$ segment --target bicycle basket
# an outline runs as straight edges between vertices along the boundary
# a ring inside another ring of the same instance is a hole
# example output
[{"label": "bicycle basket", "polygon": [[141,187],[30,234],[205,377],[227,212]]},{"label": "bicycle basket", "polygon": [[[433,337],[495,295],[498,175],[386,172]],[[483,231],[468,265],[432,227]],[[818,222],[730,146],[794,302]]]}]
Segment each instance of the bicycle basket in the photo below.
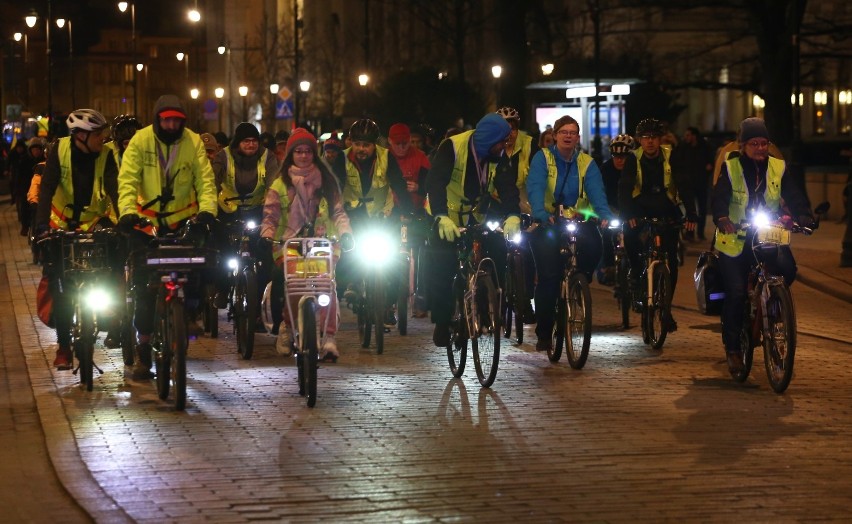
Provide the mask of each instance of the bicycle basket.
[{"label": "bicycle basket", "polygon": [[768,226],[759,228],[756,234],[756,242],[760,244],[785,245],[789,245],[791,241],[791,231],[780,225],[773,224]]},{"label": "bicycle basket", "polygon": [[322,276],[333,276],[332,245],[329,240],[322,238],[302,238],[289,240],[286,245],[286,263],[285,267],[287,279],[300,278],[312,278]]},{"label": "bicycle basket", "polygon": [[48,250],[50,254],[51,263],[56,265],[63,276],[71,276],[75,274],[104,270],[111,271],[114,264],[117,259],[118,243],[116,236],[111,232],[99,231],[97,232],[76,232],[72,234],[60,233],[50,238]]}]

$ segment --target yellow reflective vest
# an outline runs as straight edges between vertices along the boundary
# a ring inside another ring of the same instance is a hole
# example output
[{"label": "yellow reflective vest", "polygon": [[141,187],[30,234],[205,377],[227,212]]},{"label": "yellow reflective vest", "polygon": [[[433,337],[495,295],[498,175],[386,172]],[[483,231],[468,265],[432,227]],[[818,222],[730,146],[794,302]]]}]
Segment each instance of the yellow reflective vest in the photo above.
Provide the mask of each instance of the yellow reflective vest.
[{"label": "yellow reflective vest", "polygon": [[[589,166],[593,162],[593,158],[589,155],[579,150],[576,153],[576,159],[579,181],[578,199],[570,209],[587,215],[594,215],[592,208],[585,191],[584,179]],[[548,171],[547,188],[544,197],[544,205],[546,211],[556,211],[555,206],[555,196],[557,177],[558,175],[555,156],[549,148],[542,148]],[[570,175],[567,171],[566,177]]]},{"label": "yellow reflective vest", "polygon": [[[749,193],[743,172],[742,165],[739,158],[725,160],[732,191],[728,211],[728,218],[736,225],[746,217],[746,211],[749,201]],[[764,192],[765,207],[771,211],[778,211],[780,207],[781,193],[781,184],[785,169],[785,161],[770,156],[766,176],[766,186]],[[732,257],[736,257],[742,253],[745,243],[745,238],[738,232],[728,234],[720,232],[717,228],[715,246],[720,252]]]},{"label": "yellow reflective vest", "polygon": [[[67,229],[69,220],[73,217],[74,196],[71,159],[72,137],[62,137],[58,143],[58,155],[60,167],[60,180],[51,202],[50,227],[56,229]],[[109,144],[105,144],[96,160],[91,202],[80,212],[78,228],[86,232],[102,218],[107,218],[116,223],[115,212],[104,186],[104,173],[107,159],[112,154],[112,148]]]},{"label": "yellow reflective vest", "polygon": [[[227,161],[227,169],[218,198],[219,207],[224,211],[228,213],[232,213],[236,211],[240,202],[236,200],[228,200],[240,196],[235,187],[235,174],[236,170],[233,157],[229,148],[224,149]],[[257,183],[251,195],[252,198],[241,203],[244,205],[251,206],[259,206],[263,204],[267,188],[265,183],[266,179],[266,163],[269,151],[265,149],[258,159],[257,168]]]},{"label": "yellow reflective vest", "polygon": [[365,204],[369,216],[388,215],[394,207],[393,194],[390,189],[387,176],[388,162],[388,149],[376,144],[375,160],[372,169],[372,181],[370,189],[365,195],[361,183],[360,173],[357,167],[349,158],[350,148],[343,151],[345,161],[346,179],[343,191],[343,200],[349,207],[354,209],[359,206],[361,198],[373,198]]},{"label": "yellow reflective vest", "polygon": [[[678,197],[677,190],[673,182],[672,173],[670,162],[671,148],[666,145],[661,145],[661,152],[663,158],[664,184],[668,198],[674,203],[678,204]],[[637,159],[636,170],[637,168],[635,185],[632,193],[633,199],[641,194],[642,188],[642,178],[641,159],[644,151],[640,148],[634,151],[634,153]]]}]

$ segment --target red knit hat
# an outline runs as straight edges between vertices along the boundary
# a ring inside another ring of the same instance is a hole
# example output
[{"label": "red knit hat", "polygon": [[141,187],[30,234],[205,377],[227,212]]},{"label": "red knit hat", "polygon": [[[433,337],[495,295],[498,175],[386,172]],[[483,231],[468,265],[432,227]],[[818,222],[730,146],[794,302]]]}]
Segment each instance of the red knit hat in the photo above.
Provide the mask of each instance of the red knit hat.
[{"label": "red knit hat", "polygon": [[397,123],[390,127],[388,135],[388,139],[393,143],[404,142],[410,140],[411,135],[410,128],[405,124],[401,123]]},{"label": "red knit hat", "polygon": [[318,147],[317,140],[314,135],[304,128],[295,128],[286,143],[286,148],[285,157],[290,155],[292,150],[299,145],[308,145],[316,155]]}]

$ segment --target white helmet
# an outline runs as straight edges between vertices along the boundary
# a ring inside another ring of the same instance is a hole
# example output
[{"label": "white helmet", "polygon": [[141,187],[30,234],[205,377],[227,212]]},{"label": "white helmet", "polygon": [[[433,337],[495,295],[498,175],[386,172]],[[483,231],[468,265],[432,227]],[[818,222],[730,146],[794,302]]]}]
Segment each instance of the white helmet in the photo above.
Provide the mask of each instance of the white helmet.
[{"label": "white helmet", "polygon": [[515,109],[511,107],[506,106],[498,109],[496,112],[498,114],[506,120],[520,120],[520,116],[519,112]]},{"label": "white helmet", "polygon": [[99,130],[108,126],[106,119],[101,113],[92,109],[79,109],[71,112],[66,121],[67,126],[70,132],[77,130],[90,132]]}]

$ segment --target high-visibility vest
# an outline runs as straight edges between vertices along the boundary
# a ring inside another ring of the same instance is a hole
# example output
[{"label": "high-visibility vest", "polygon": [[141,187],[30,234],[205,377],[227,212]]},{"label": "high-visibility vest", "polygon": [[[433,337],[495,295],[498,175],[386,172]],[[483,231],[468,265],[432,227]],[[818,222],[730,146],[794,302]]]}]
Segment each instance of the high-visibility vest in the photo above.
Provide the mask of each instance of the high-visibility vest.
[{"label": "high-visibility vest", "polygon": [[373,200],[366,203],[368,215],[372,217],[381,214],[389,214],[393,207],[393,195],[390,189],[387,178],[388,158],[388,149],[376,145],[376,157],[372,169],[372,180],[370,189],[365,195],[361,183],[360,173],[357,167],[349,158],[351,147],[342,152],[345,158],[346,180],[343,190],[343,200],[352,208],[358,207],[362,198],[369,198]]},{"label": "high-visibility vest", "polygon": [[[55,193],[51,202],[50,227],[56,229],[67,229],[69,220],[74,217],[74,192],[72,176],[72,164],[71,157],[72,137],[64,137],[59,140],[58,147],[58,155],[60,167],[60,180]],[[91,201],[84,209],[80,210],[77,227],[84,231],[88,230],[103,218],[109,218],[114,224],[116,220],[115,213],[104,187],[104,173],[107,159],[112,154],[112,148],[106,143],[95,161],[94,177]]]},{"label": "high-visibility vest", "polygon": [[[586,214],[592,212],[592,207],[587,197],[585,190],[584,179],[587,171],[593,160],[591,156],[581,151],[577,151],[576,161],[578,170],[579,182],[578,200],[571,206],[574,211]],[[558,176],[555,156],[549,147],[541,149],[547,165],[548,174],[547,185],[547,189],[544,196],[545,208],[546,211],[555,211],[555,196],[557,177]],[[565,177],[569,176],[567,170]]]},{"label": "high-visibility vest", "polygon": [[[663,156],[664,184],[668,196],[671,201],[676,204],[678,203],[678,197],[676,188],[673,183],[670,161],[671,149],[668,145],[661,145],[661,152]],[[634,199],[641,194],[642,188],[642,178],[641,159],[644,151],[640,148],[634,151],[637,160],[637,169],[636,180],[632,195]]]},{"label": "high-visibility vest", "polygon": [[251,194],[252,198],[243,202],[228,199],[240,196],[235,187],[236,169],[234,159],[229,148],[225,148],[227,163],[226,177],[223,181],[221,190],[218,196],[218,205],[225,212],[232,213],[236,211],[239,205],[258,206],[263,204],[267,188],[265,184],[266,178],[266,162],[269,150],[265,149],[258,160],[257,167],[257,181],[256,186]]}]

